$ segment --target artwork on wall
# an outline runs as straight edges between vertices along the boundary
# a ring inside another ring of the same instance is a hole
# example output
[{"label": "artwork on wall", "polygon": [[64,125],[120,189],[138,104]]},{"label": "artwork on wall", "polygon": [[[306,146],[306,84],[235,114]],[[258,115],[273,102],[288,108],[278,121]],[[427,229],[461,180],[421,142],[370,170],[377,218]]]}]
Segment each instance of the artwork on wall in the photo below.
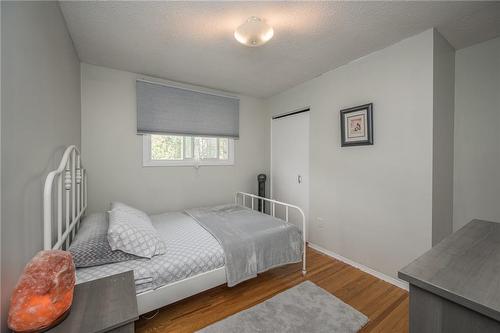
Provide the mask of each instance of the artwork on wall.
[{"label": "artwork on wall", "polygon": [[373,145],[373,103],[363,105],[341,110],[340,112],[341,134],[341,147],[348,146]]}]

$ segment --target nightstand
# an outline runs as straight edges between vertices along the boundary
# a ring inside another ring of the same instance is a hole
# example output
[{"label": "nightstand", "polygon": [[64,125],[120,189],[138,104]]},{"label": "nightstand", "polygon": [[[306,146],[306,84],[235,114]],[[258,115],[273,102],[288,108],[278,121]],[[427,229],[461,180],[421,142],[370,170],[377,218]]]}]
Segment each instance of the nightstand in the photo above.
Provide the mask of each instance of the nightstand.
[{"label": "nightstand", "polygon": [[133,271],[129,271],[96,280],[83,283],[75,286],[73,302],[70,312],[67,318],[55,327],[48,331],[52,333],[58,332],[63,333],[75,332],[82,333],[99,333],[103,332],[124,333],[134,332],[134,321],[138,319],[138,311]]}]

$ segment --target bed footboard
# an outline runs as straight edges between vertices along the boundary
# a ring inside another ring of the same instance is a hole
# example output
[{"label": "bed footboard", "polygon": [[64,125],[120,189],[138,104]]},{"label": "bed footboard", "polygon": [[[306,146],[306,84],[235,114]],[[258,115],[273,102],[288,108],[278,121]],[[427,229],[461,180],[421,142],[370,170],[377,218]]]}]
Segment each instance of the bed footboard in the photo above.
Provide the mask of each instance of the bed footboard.
[{"label": "bed footboard", "polygon": [[[300,207],[290,204],[267,198],[258,196],[253,194],[242,192],[237,192],[235,195],[235,203],[253,209],[251,210],[256,210],[255,202],[270,202],[270,214],[274,217],[276,217],[276,206],[280,206],[284,207],[285,211],[285,215],[284,220],[289,224],[289,210],[293,209],[299,212],[302,222],[303,253],[303,264],[302,273],[304,276],[307,272],[306,259],[306,239],[307,232],[305,215],[303,211]],[[264,213],[264,206],[262,203],[260,212]],[[248,204],[248,199],[250,199],[250,204]]]}]

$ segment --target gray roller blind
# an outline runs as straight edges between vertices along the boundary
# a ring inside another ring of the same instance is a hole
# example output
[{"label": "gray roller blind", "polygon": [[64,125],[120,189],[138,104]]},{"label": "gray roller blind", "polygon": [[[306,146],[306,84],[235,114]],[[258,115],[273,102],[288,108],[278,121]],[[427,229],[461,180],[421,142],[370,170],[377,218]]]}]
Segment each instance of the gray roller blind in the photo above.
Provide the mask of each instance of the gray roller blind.
[{"label": "gray roller blind", "polygon": [[137,132],[141,134],[149,133],[195,135],[204,136],[229,137],[239,138],[239,99],[220,96],[188,90],[137,80],[136,84],[137,98]]}]

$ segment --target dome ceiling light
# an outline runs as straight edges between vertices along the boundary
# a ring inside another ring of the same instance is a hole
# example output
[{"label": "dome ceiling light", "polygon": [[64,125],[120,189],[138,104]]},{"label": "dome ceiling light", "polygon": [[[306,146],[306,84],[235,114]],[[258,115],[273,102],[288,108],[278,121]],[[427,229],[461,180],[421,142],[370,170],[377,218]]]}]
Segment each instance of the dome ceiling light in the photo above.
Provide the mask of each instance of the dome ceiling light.
[{"label": "dome ceiling light", "polygon": [[264,44],[270,40],[273,36],[274,32],[272,27],[267,24],[260,18],[253,16],[251,16],[241,25],[235,30],[234,35],[237,41],[244,45],[251,47],[255,47],[260,46]]}]

